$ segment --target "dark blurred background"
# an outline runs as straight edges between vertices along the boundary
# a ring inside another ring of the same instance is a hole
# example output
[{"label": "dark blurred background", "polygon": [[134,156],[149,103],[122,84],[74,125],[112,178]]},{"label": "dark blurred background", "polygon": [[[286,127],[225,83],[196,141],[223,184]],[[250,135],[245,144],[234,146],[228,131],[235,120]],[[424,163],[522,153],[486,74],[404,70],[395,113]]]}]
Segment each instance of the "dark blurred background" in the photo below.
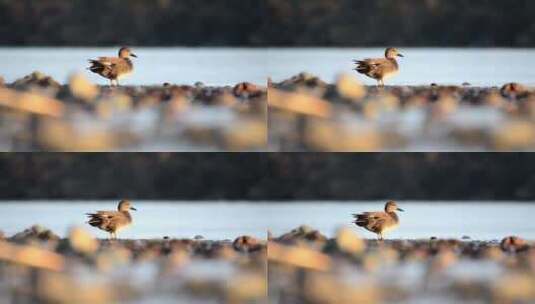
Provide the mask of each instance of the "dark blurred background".
[{"label": "dark blurred background", "polygon": [[447,200],[535,200],[535,153],[376,153],[335,154],[321,153],[154,153],[65,153],[0,153],[0,199],[101,199],[123,197],[142,199],[211,200],[365,200],[380,199]]},{"label": "dark blurred background", "polygon": [[535,46],[535,0],[498,1],[484,0],[308,0],[101,0],[0,0],[0,45],[100,46],[121,44],[155,46],[364,46],[473,46],[530,47]]}]

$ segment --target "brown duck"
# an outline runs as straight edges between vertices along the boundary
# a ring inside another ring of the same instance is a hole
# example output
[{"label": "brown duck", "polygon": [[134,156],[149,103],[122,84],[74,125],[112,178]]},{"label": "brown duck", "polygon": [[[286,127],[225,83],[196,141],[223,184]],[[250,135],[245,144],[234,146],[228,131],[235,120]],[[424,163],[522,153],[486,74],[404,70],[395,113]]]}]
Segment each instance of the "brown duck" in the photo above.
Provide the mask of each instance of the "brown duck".
[{"label": "brown duck", "polygon": [[92,226],[96,227],[109,233],[111,238],[117,238],[116,232],[124,228],[132,223],[132,218],[130,214],[129,210],[136,210],[131,204],[128,200],[121,200],[118,205],[118,211],[98,211],[95,213],[86,213],[89,219],[87,223]]},{"label": "brown duck", "polygon": [[119,57],[100,57],[95,60],[89,60],[91,65],[88,69],[92,72],[98,74],[103,77],[110,79],[111,85],[119,85],[118,79],[119,80],[127,76],[133,72],[133,63],[129,57],[138,57],[132,53],[130,49],[126,47],[121,47],[118,53]]},{"label": "brown duck", "polygon": [[395,48],[387,48],[385,52],[385,58],[368,59],[360,60],[354,60],[354,62],[357,66],[355,69],[357,72],[365,75],[369,77],[377,80],[379,86],[384,86],[384,80],[391,77],[395,75],[399,72],[399,67],[395,57],[405,57]]},{"label": "brown duck", "polygon": [[380,240],[384,240],[384,233],[385,233],[398,227],[399,225],[399,219],[395,211],[405,211],[397,206],[396,202],[392,201],[388,201],[385,205],[385,212],[366,212],[359,214],[353,214],[355,224],[377,234]]}]

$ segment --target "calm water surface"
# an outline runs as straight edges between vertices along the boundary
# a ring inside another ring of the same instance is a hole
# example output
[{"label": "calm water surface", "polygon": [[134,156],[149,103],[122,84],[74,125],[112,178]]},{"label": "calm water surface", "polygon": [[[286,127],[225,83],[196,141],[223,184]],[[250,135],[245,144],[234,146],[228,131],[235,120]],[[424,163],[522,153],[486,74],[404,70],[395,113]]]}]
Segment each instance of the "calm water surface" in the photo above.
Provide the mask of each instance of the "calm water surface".
[{"label": "calm water surface", "polygon": [[[267,74],[265,58],[266,51],[261,49],[233,48],[155,48],[133,47],[133,51],[139,58],[133,58],[135,69],[134,73],[120,82],[125,85],[160,85],[166,82],[178,84],[193,84],[199,81],[207,85],[233,85],[239,82],[247,81],[265,86]],[[99,84],[110,84],[107,80],[86,70],[88,64],[86,60],[103,56],[116,56],[118,48],[0,48],[0,74],[5,78],[6,82],[11,82],[32,72],[37,70],[51,76],[58,81],[64,83],[72,72],[83,72],[92,81]]]},{"label": "calm water surface", "polygon": [[[350,226],[368,239],[376,236],[351,224],[351,214],[359,212],[381,210],[384,202],[356,202],[352,203],[336,202],[323,203],[319,202],[274,203],[220,202],[167,202],[135,201],[138,212],[133,212],[135,224],[120,233],[122,238],[160,238],[164,236],[191,238],[198,234],[210,239],[231,239],[244,234],[265,238],[268,227],[276,237],[302,224],[312,226],[331,237],[339,226]],[[406,211],[400,214],[401,225],[399,229],[389,233],[388,237],[407,239],[437,237],[447,237],[460,238],[467,235],[473,239],[488,240],[499,239],[508,235],[517,235],[530,239],[535,239],[535,222],[531,219],[535,211],[535,203],[501,202],[439,202],[429,203],[404,201],[399,204]],[[0,202],[0,229],[9,236],[34,224],[40,224],[63,236],[71,225],[85,225],[85,212],[115,209],[116,201],[76,201],[70,202],[48,201]],[[107,237],[107,234],[86,225],[97,237]]]},{"label": "calm water surface", "polygon": [[[231,85],[244,80],[265,86],[268,75],[275,81],[281,81],[303,71],[317,75],[331,83],[340,72],[353,72],[352,59],[383,57],[384,48],[260,48],[256,49],[242,48],[188,48],[178,47],[156,48],[132,47],[139,58],[134,59],[136,71],[130,77],[123,80],[122,84],[137,85],[149,85],[167,82],[181,84],[191,84],[200,81],[208,85]],[[406,57],[400,59],[401,74],[386,83],[394,85],[427,85],[434,82],[440,84],[461,84],[466,81],[474,85],[495,86],[514,81],[535,86],[535,49],[523,49],[399,48]],[[36,70],[41,71],[64,83],[69,74],[75,71],[82,71],[93,81],[100,84],[109,84],[106,80],[85,70],[87,66],[87,59],[102,56],[115,56],[118,48],[15,48],[0,48],[0,73],[9,83]],[[375,84],[375,81],[359,76],[361,80],[367,84]]]},{"label": "calm water surface", "polygon": [[[387,84],[396,85],[429,85],[430,83],[459,85],[466,82],[476,86],[500,86],[508,82],[519,82],[528,85],[535,85],[535,49],[482,49],[472,48],[468,49],[454,48],[400,48],[401,53],[406,57],[399,59],[400,73],[394,78],[387,80]],[[354,67],[352,59],[376,58],[384,56],[384,48],[276,48],[268,50],[268,72],[274,81],[280,81],[288,78],[302,71],[308,72],[318,76],[328,82],[333,82],[340,72],[351,72]],[[359,79],[368,84],[376,84],[375,81],[359,74]]]},{"label": "calm water surface", "polygon": [[[467,235],[473,239],[486,240],[500,239],[508,235],[516,235],[535,240],[535,223],[532,219],[532,215],[535,214],[535,204],[531,203],[499,202],[492,203],[486,202],[435,202],[431,203],[399,201],[399,205],[406,212],[399,212],[400,228],[387,234],[389,238],[413,239],[426,238],[433,236],[459,238]],[[352,227],[366,238],[376,238],[375,234],[366,231],[351,224],[352,220],[351,214],[367,211],[381,211],[385,202],[325,203],[298,202],[300,203],[281,203],[270,206],[270,211],[263,216],[274,218],[270,226],[272,233],[277,236],[292,229],[301,224],[306,224],[332,237],[338,227],[345,226]]]},{"label": "calm water surface", "polygon": [[[223,239],[232,239],[238,236],[246,234],[265,239],[267,228],[266,219],[261,217],[262,207],[246,203],[206,202],[200,203],[136,201],[132,203],[138,211],[132,211],[134,224],[118,233],[120,238],[160,238],[167,236],[178,238],[192,238],[197,235],[216,240]],[[64,236],[69,228],[74,225],[81,225],[89,229],[98,237],[106,238],[108,234],[86,224],[86,218],[85,213],[100,210],[116,210],[117,201],[75,201],[71,202],[57,201],[28,201],[26,202],[0,202],[0,229],[8,236],[21,231],[35,224],[39,224],[50,229],[59,235]]]}]

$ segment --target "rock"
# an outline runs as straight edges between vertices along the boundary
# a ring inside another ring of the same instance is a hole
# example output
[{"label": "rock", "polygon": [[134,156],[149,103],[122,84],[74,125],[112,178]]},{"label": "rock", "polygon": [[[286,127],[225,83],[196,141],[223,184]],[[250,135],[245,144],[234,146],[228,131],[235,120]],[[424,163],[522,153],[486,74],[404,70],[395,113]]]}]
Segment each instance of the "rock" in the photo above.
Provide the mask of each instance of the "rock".
[{"label": "rock", "polygon": [[269,261],[295,267],[299,267],[322,271],[330,270],[334,262],[330,256],[313,249],[308,248],[305,246],[287,246],[281,245],[276,242],[271,242],[268,244],[267,255]]},{"label": "rock", "polygon": [[366,245],[364,241],[354,232],[350,229],[346,227],[338,229],[336,236],[336,245],[340,251],[352,255],[356,255],[362,253],[366,249]]},{"label": "rock", "polygon": [[233,277],[226,285],[227,290],[226,295],[227,293],[226,303],[263,303],[266,299],[268,282],[266,276],[259,274],[244,274],[237,276]]},{"label": "rock", "polygon": [[534,125],[532,122],[521,120],[514,120],[507,122],[500,128],[493,133],[493,145],[495,149],[502,150],[517,150],[526,149],[535,146],[535,130]]},{"label": "rock", "polygon": [[71,93],[74,97],[86,102],[89,102],[93,100],[98,96],[99,90],[97,86],[92,83],[83,75],[79,73],[77,73],[70,76],[69,81],[69,89]]},{"label": "rock", "polygon": [[12,239],[16,241],[26,241],[31,239],[35,239],[43,241],[58,241],[61,239],[50,230],[40,225],[33,225],[33,226],[25,230],[14,235]]},{"label": "rock", "polygon": [[240,236],[234,240],[233,245],[234,249],[241,252],[251,252],[259,250],[261,247],[261,243],[256,238],[249,236]]},{"label": "rock", "polygon": [[301,239],[304,240],[313,241],[326,242],[327,238],[322,234],[319,231],[315,230],[308,226],[303,225],[279,237],[278,240],[287,241],[293,241]]},{"label": "rock", "polygon": [[310,87],[326,87],[327,85],[326,83],[317,77],[311,74],[304,72],[294,76],[293,77],[282,82],[281,83],[282,87],[296,85]]},{"label": "rock", "polygon": [[529,246],[525,240],[519,237],[515,236],[509,236],[502,239],[502,240],[500,244],[501,249],[506,252],[514,252],[514,253],[526,250],[530,247]]},{"label": "rock", "polygon": [[132,252],[126,248],[120,245],[114,244],[116,245],[112,245],[106,248],[97,254],[96,259],[96,265],[99,270],[104,271],[109,271],[115,267],[130,264],[132,256]]},{"label": "rock", "polygon": [[513,98],[522,97],[526,96],[528,93],[528,91],[526,87],[520,84],[516,83],[508,83],[503,86],[500,90],[502,96],[509,98]]},{"label": "rock", "polygon": [[364,86],[358,81],[358,79],[348,74],[341,74],[338,78],[336,82],[336,87],[338,92],[341,97],[349,99],[353,101],[359,101],[366,96],[366,90]]},{"label": "rock", "polygon": [[0,87],[6,86],[5,85],[5,81],[3,77],[1,75],[0,78]]},{"label": "rock", "polygon": [[237,97],[242,97],[259,96],[262,92],[262,91],[259,87],[254,84],[247,82],[236,84],[233,89],[233,94]]},{"label": "rock", "polygon": [[52,87],[58,89],[61,87],[60,83],[59,83],[51,77],[46,75],[41,72],[37,71],[34,71],[33,73],[15,81],[13,84],[16,87],[25,87],[30,85],[34,85],[42,87]]},{"label": "rock", "polygon": [[492,285],[492,303],[533,303],[535,300],[535,280],[532,274],[524,273],[512,273],[508,274],[501,274]]},{"label": "rock", "polygon": [[85,230],[79,227],[74,227],[70,229],[68,238],[71,249],[76,252],[88,255],[94,254],[99,248],[99,244],[97,240],[90,234]]}]

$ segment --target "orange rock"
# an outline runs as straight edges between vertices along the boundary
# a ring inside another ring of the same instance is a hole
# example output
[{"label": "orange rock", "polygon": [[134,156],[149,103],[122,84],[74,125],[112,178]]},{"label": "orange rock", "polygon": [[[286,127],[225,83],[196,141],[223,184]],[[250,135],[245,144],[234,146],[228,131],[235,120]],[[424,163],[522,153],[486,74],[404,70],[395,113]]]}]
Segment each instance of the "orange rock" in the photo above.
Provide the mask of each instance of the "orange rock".
[{"label": "orange rock", "polygon": [[528,92],[527,88],[524,86],[520,84],[516,83],[508,83],[503,86],[500,90],[501,94],[505,97],[515,98],[516,96],[521,97],[525,96]]},{"label": "orange rock", "polygon": [[241,236],[235,239],[233,243],[233,247],[237,250],[243,252],[248,252],[255,251],[259,249],[260,249],[261,245],[260,241],[253,237],[245,235],[246,236]]},{"label": "orange rock", "polygon": [[244,82],[236,85],[233,89],[233,94],[238,97],[246,95],[247,96],[256,96],[260,95],[262,91],[259,87],[254,84],[246,82]]},{"label": "orange rock", "polygon": [[522,251],[528,249],[529,246],[525,240],[519,237],[515,236],[508,236],[501,240],[500,247],[501,247],[503,251],[510,252],[517,252]]}]

